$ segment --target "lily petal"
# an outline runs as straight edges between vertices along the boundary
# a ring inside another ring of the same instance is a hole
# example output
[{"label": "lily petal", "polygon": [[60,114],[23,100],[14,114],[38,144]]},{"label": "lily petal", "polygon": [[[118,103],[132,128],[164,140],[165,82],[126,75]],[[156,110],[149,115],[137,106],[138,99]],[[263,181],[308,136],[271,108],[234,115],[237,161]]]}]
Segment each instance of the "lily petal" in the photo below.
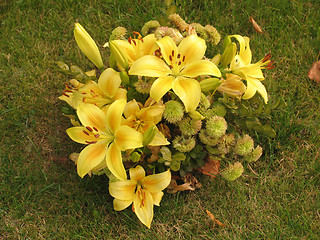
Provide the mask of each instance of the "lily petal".
[{"label": "lily petal", "polygon": [[201,88],[199,82],[194,79],[192,79],[181,77],[177,77],[172,86],[173,90],[181,100],[184,104],[187,112],[192,111],[194,111],[197,107],[200,101],[201,95]]},{"label": "lily petal", "polygon": [[160,192],[152,193],[151,193],[153,200],[153,204],[157,206],[160,206],[160,203],[164,194],[161,190]]},{"label": "lily petal", "polygon": [[[176,57],[178,53],[178,49],[175,43],[171,37],[167,36],[157,41],[157,43],[161,49],[161,53],[164,59],[167,63],[169,65],[171,65],[172,61],[172,58],[174,58]],[[170,58],[170,54],[171,55],[171,61]],[[172,53],[174,53],[173,55],[172,57]]]},{"label": "lily petal", "polygon": [[156,39],[154,34],[149,34],[143,38],[143,47],[141,47],[141,56],[146,55],[152,54],[158,48],[156,43],[157,39]]},{"label": "lily petal", "polygon": [[101,90],[104,90],[106,94],[110,97],[113,97],[116,93],[121,83],[120,74],[111,68],[108,68],[103,72],[99,78],[98,83],[99,86]]},{"label": "lily petal", "polygon": [[159,146],[168,145],[170,144],[162,133],[157,129],[156,133],[152,141],[149,145],[152,146]]},{"label": "lily petal", "polygon": [[108,109],[106,116],[106,123],[109,129],[110,130],[114,133],[120,126],[121,122],[122,114],[126,104],[126,100],[122,99],[119,99],[112,103]]},{"label": "lily petal", "polygon": [[106,160],[107,166],[108,168],[115,177],[121,180],[126,180],[127,178],[126,172],[124,166],[122,162],[122,158],[120,149],[118,147],[115,143],[111,143],[108,149],[106,156]]},{"label": "lily petal", "polygon": [[113,98],[114,100],[123,99],[127,100],[127,90],[122,88],[118,88],[118,89]]},{"label": "lily petal", "polygon": [[115,210],[117,211],[121,211],[125,209],[132,204],[133,201],[131,200],[132,201],[128,200],[130,201],[124,200],[120,200],[115,198],[113,201],[113,205]]},{"label": "lily petal", "polygon": [[152,196],[149,192],[139,188],[137,191],[137,192],[134,197],[133,204],[135,212],[140,221],[149,228],[150,228],[153,217],[153,200]]},{"label": "lily petal", "polygon": [[131,128],[125,125],[123,125],[119,127],[115,133],[115,139],[114,141],[120,149],[122,151],[124,151],[128,149],[132,149],[139,148],[143,146],[142,143],[143,135],[134,129]]},{"label": "lily petal", "polygon": [[111,196],[117,199],[121,200],[130,201],[132,202],[134,196],[137,183],[136,181],[132,180],[122,180],[124,181],[110,182],[109,185],[109,192]]},{"label": "lily petal", "polygon": [[132,115],[136,115],[134,114],[140,110],[140,108],[135,99],[134,99],[128,102],[127,103],[124,109],[124,116],[127,118],[131,116]]},{"label": "lily petal", "polygon": [[160,173],[152,175],[150,175],[144,178],[141,182],[142,185],[144,189],[148,190],[149,192],[154,193],[159,192],[166,188],[169,184],[171,180],[171,174],[170,170],[167,170],[167,171]]},{"label": "lily petal", "polygon": [[172,85],[174,81],[174,77],[170,76],[162,76],[164,77],[159,77],[152,85],[150,91],[150,95],[154,100],[158,102],[172,87]]},{"label": "lily petal", "polygon": [[258,80],[253,78],[254,79],[248,78],[247,81],[247,89],[245,93],[242,97],[244,99],[249,99],[254,96],[257,90],[260,93],[263,98],[266,104],[268,101],[268,97],[267,92],[264,85]]},{"label": "lily petal", "polygon": [[145,176],[145,171],[142,166],[138,165],[138,166],[134,168],[130,168],[129,171],[130,179],[133,180],[138,181],[142,180]]},{"label": "lily petal", "polygon": [[201,60],[192,63],[188,65],[182,70],[180,74],[187,77],[194,78],[201,75],[211,75],[219,77],[221,77],[221,73],[219,69],[213,62],[205,60]]},{"label": "lily petal", "polygon": [[89,134],[89,131],[84,127],[83,127],[79,126],[81,127],[72,127],[68,129],[66,131],[69,136],[73,141],[84,144],[88,144],[88,142],[98,141],[97,140],[97,138],[93,136],[95,135]]},{"label": "lily petal", "polygon": [[185,59],[184,64],[187,65],[190,63],[197,61],[202,59],[205,53],[206,49],[206,47],[205,40],[200,38],[195,34],[193,34],[182,40],[178,47],[178,51],[181,55],[181,57],[185,56]]},{"label": "lily petal", "polygon": [[98,130],[102,130],[106,129],[105,121],[106,117],[104,112],[98,107],[92,104],[80,104],[77,109],[77,114],[82,124],[86,127],[88,127],[87,126],[92,128],[94,127],[98,129]]},{"label": "lily petal", "polygon": [[136,75],[154,77],[158,77],[165,76],[171,73],[171,70],[164,61],[157,57],[152,55],[148,55],[138,59],[138,60],[134,62],[129,71],[130,76],[131,75]]},{"label": "lily petal", "polygon": [[102,143],[97,143],[89,145],[82,150],[78,158],[77,165],[77,169],[78,175],[82,178],[90,171],[100,164],[103,160],[104,162],[107,153],[107,149],[105,145]]}]

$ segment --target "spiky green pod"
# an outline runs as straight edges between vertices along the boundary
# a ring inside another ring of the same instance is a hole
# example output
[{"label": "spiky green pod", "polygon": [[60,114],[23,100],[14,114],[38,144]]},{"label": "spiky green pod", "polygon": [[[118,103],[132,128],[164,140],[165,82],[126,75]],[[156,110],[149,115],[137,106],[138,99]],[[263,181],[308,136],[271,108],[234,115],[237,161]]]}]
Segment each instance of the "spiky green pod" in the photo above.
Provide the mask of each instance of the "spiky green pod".
[{"label": "spiky green pod", "polygon": [[165,109],[163,115],[164,118],[170,123],[176,123],[182,120],[182,119],[184,115],[184,107],[180,102],[173,100],[171,100],[165,103]]},{"label": "spiky green pod", "polygon": [[241,163],[239,162],[235,162],[232,166],[232,164],[230,165],[220,173],[221,177],[228,181],[233,181],[240,177],[242,174],[244,170],[244,169]]},{"label": "spiky green pod", "polygon": [[248,163],[253,162],[254,162],[258,160],[261,156],[263,151],[261,147],[259,146],[257,146],[251,153],[244,155],[244,157],[245,161],[250,162]]},{"label": "spiky green pod", "polygon": [[211,136],[207,133],[206,129],[202,129],[199,134],[200,141],[205,144],[209,146],[214,146],[218,144],[219,142],[219,138],[216,138]]},{"label": "spiky green pod", "polygon": [[182,136],[176,136],[172,142],[174,148],[178,150],[180,152],[188,152],[192,150],[195,146],[196,145],[196,141],[194,137]]},{"label": "spiky green pod", "polygon": [[155,33],[154,32],[157,28],[161,26],[159,22],[155,20],[151,20],[151,21],[146,22],[142,28],[141,30],[141,34],[144,36],[145,36],[151,33]]},{"label": "spiky green pod", "polygon": [[247,134],[245,135],[237,141],[234,151],[237,154],[243,156],[249,154],[253,151],[254,146],[254,142],[252,138],[248,135]]},{"label": "spiky green pod", "polygon": [[202,121],[200,120],[194,120],[189,117],[188,117],[181,120],[178,125],[180,130],[182,134],[188,136],[192,136],[196,134],[200,131],[202,125]]},{"label": "spiky green pod", "polygon": [[212,137],[217,138],[218,138],[222,137],[225,133],[227,129],[227,123],[223,117],[218,116],[214,116],[207,119],[206,126],[207,133]]}]

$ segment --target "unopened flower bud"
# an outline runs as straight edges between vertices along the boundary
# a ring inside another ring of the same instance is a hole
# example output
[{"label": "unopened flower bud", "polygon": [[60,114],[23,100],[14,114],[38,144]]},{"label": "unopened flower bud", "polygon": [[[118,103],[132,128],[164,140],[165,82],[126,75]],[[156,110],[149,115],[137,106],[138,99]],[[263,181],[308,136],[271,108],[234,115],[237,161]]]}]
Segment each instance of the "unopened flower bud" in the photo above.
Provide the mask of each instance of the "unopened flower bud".
[{"label": "unopened flower bud", "polygon": [[200,141],[205,144],[209,146],[214,146],[218,144],[219,142],[219,138],[217,138],[210,136],[207,132],[207,130],[203,129],[202,129],[199,134]]},{"label": "unopened flower bud", "polygon": [[221,82],[222,81],[218,78],[207,78],[209,79],[205,79],[199,82],[201,89],[201,91],[206,92],[208,92],[214,90],[220,86]]},{"label": "unopened flower bud", "polygon": [[128,58],[127,54],[123,51],[122,47],[116,42],[119,40],[109,41],[109,47],[112,54],[115,60],[122,68],[126,70],[129,67]]},{"label": "unopened flower bud", "polygon": [[130,83],[130,79],[129,76],[126,71],[121,71],[120,74],[121,81],[126,84],[129,84]]},{"label": "unopened flower bud", "polygon": [[225,67],[230,64],[232,60],[235,56],[236,55],[237,47],[236,43],[230,43],[226,48],[223,53],[221,57],[221,64],[224,68]]},{"label": "unopened flower bud", "polygon": [[222,177],[223,178],[228,181],[233,181],[240,177],[242,174],[244,170],[244,169],[241,163],[240,162],[236,162],[232,165],[230,165],[220,173]]},{"label": "unopened flower bud", "polygon": [[143,146],[146,146],[151,143],[154,138],[157,131],[157,128],[154,126],[149,127],[146,131],[145,131],[143,135],[143,139],[142,142]]},{"label": "unopened flower bud", "polygon": [[100,52],[95,42],[88,33],[79,23],[75,23],[74,36],[77,43],[82,52],[86,55],[91,62],[94,63],[97,68],[102,69],[103,67],[103,62],[101,57]]}]

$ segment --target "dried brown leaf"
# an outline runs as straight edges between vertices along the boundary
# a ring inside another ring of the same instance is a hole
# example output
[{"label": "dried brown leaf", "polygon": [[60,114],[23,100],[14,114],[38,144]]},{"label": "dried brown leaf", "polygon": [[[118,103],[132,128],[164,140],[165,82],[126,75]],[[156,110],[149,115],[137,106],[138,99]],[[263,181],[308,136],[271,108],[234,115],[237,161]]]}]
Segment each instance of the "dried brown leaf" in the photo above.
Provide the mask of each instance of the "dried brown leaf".
[{"label": "dried brown leaf", "polygon": [[249,20],[252,24],[256,32],[261,33],[263,33],[262,29],[260,27],[254,19],[250,16]]},{"label": "dried brown leaf", "polygon": [[210,157],[209,157],[207,162],[203,167],[199,169],[203,174],[210,176],[214,178],[219,174],[220,165],[220,161],[214,158]]},{"label": "dried brown leaf", "polygon": [[217,224],[221,227],[225,227],[225,224],[224,224],[218,220],[216,219],[215,218],[213,214],[208,210],[206,210],[206,212],[210,218],[211,219]]},{"label": "dried brown leaf", "polygon": [[198,189],[202,187],[201,183],[190,173],[189,173],[187,174],[186,175],[186,176],[182,178],[184,182],[190,184],[190,186],[191,186],[196,189]]},{"label": "dried brown leaf", "polygon": [[320,59],[318,62],[314,62],[308,72],[308,76],[310,79],[315,81],[316,82],[320,82]]},{"label": "dried brown leaf", "polygon": [[194,191],[196,189],[189,184],[191,183],[185,183],[181,185],[178,185],[176,181],[177,180],[172,179],[168,187],[167,188],[167,192],[170,193],[175,193],[179,191],[183,191],[190,190]]}]

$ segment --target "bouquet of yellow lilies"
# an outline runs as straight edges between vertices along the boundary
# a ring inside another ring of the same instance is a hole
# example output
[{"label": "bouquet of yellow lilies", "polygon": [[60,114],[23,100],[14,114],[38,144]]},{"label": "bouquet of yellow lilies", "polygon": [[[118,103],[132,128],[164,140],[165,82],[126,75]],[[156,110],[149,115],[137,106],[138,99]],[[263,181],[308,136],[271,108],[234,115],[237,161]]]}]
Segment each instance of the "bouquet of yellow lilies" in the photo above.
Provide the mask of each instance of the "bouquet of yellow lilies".
[{"label": "bouquet of yellow lilies", "polygon": [[[275,134],[274,130],[266,123],[270,110],[277,108],[283,103],[279,101],[272,104],[268,103],[268,95],[263,82],[264,78],[262,70],[274,68],[269,53],[258,62],[252,63],[252,54],[249,43],[249,38],[238,35],[225,36],[222,53],[211,57],[206,56],[207,45],[212,49],[220,42],[220,35],[212,25],[203,26],[198,23],[187,24],[178,14],[171,14],[163,27],[158,21],[149,21],[143,26],[141,33],[135,32],[128,37],[126,29],[122,27],[115,28],[104,46],[109,52],[108,64],[104,64],[97,45],[88,33],[79,23],[75,23],[74,36],[79,48],[97,68],[86,72],[79,67],[58,62],[63,72],[72,77],[59,98],[67,103],[62,112],[71,119],[73,126],[66,131],[71,139],[87,146],[79,153],[74,153],[69,157],[76,162],[78,176],[106,174],[109,178],[109,192],[114,198],[114,209],[121,212],[133,203],[133,210],[141,222],[150,228],[153,217],[153,205],[159,206],[165,188],[169,188],[173,193],[182,189],[177,187],[177,179],[183,180],[197,170],[213,177],[220,176],[226,180],[233,181],[242,175],[245,163],[257,161],[262,154],[262,148],[255,145],[249,134],[255,131],[272,138]],[[188,189],[193,189],[190,183]]]}]

